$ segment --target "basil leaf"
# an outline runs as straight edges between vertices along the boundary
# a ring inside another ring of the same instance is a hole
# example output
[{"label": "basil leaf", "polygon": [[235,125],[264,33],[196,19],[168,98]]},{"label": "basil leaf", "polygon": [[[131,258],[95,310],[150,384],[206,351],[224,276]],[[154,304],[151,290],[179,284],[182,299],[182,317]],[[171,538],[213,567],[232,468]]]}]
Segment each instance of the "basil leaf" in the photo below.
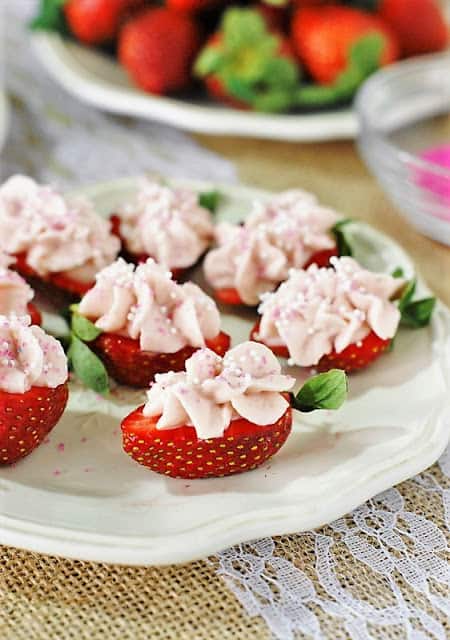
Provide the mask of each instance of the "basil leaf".
[{"label": "basil leaf", "polygon": [[219,205],[221,198],[221,193],[216,190],[205,192],[201,192],[198,197],[198,202],[201,207],[208,209],[211,213],[215,213]]},{"label": "basil leaf", "polygon": [[401,313],[411,301],[414,295],[416,288],[417,284],[417,280],[414,278],[407,283],[399,300],[398,306]]},{"label": "basil leaf", "polygon": [[100,394],[106,393],[109,389],[109,381],[107,372],[102,362],[90,349],[86,344],[73,335],[68,355],[70,361],[73,369],[78,378],[89,388]]},{"label": "basil leaf", "polygon": [[66,35],[68,31],[63,11],[63,6],[67,0],[41,0],[38,14],[31,22],[29,26],[33,30],[45,30],[56,31],[65,35]]},{"label": "basil leaf", "polygon": [[400,278],[404,277],[404,271],[402,267],[398,267],[392,272],[391,276],[394,278]]},{"label": "basil leaf", "polygon": [[90,342],[96,339],[102,332],[102,330],[96,327],[95,324],[83,316],[75,312],[72,316],[72,320],[71,325],[72,331],[78,338],[84,342]]},{"label": "basil leaf", "polygon": [[345,233],[345,227],[349,224],[353,222],[353,220],[349,218],[337,222],[332,229],[332,232],[335,237],[336,242],[339,256],[353,256],[353,251],[351,245]]},{"label": "basil leaf", "polygon": [[309,412],[319,409],[339,409],[346,399],[348,390],[347,377],[344,371],[337,369],[333,369],[327,372],[319,374],[311,378],[305,383],[296,396],[292,396],[292,404],[294,408],[304,412]]},{"label": "basil leaf", "polygon": [[434,297],[431,297],[411,302],[402,308],[401,323],[406,326],[413,328],[423,328],[429,324],[436,304],[436,300]]}]

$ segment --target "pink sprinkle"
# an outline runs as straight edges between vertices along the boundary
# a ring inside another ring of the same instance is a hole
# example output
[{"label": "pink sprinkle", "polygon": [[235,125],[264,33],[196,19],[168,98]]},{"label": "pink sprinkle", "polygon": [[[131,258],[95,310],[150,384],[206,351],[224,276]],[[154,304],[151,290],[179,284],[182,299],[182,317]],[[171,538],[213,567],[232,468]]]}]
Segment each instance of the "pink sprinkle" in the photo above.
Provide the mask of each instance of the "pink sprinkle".
[{"label": "pink sprinkle", "polygon": [[94,471],[92,470],[95,470],[91,467],[86,467],[82,470],[87,473]]},{"label": "pink sprinkle", "polygon": [[80,441],[82,443],[88,442],[87,441],[88,439],[86,437],[82,437]]},{"label": "pink sprinkle", "polygon": [[64,443],[59,443],[57,446],[57,450],[60,452],[64,452],[65,447]]},{"label": "pink sprinkle", "polygon": [[62,473],[60,469],[55,469],[53,472],[53,476],[58,476],[62,474],[60,473]]},{"label": "pink sprinkle", "polygon": [[118,435],[118,430],[116,429],[114,429],[112,433],[113,437],[114,436]]}]

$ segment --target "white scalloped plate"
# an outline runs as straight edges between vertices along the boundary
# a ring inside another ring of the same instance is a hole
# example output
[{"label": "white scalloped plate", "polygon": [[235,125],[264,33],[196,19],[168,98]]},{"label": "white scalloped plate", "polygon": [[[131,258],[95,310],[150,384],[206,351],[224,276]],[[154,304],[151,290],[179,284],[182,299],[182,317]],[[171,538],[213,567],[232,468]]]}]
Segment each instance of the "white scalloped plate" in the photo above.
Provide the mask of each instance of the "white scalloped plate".
[{"label": "white scalloped plate", "polygon": [[353,110],[345,109],[307,114],[280,114],[274,115],[240,111],[219,105],[207,100],[186,100],[150,95],[134,87],[129,81],[125,72],[117,62],[98,51],[65,39],[54,33],[40,33],[32,36],[34,48],[39,58],[53,78],[69,92],[87,103],[111,112],[154,120],[198,133],[221,135],[234,135],[295,141],[312,141],[354,138],[357,131],[357,121]]},{"label": "white scalloped plate", "polygon": [[[41,552],[89,560],[140,565],[172,563],[194,560],[239,542],[258,537],[309,530],[336,519],[374,495],[425,469],[437,459],[449,439],[450,312],[440,303],[430,328],[418,331],[401,330],[393,352],[383,356],[371,369],[350,378],[350,399],[340,411],[296,416],[293,432],[283,450],[258,470],[229,478],[193,481],[166,479],[138,465],[121,451],[120,419],[142,401],[140,393],[117,388],[108,401],[74,385],[68,409],[46,443],[14,467],[0,469],[0,542]],[[371,268],[390,270],[401,265],[408,276],[414,271],[410,260],[395,242],[359,222],[353,229],[361,261]],[[127,179],[86,189],[105,215],[134,191],[134,181]],[[249,200],[262,193],[239,187],[222,187],[226,199],[218,217],[237,221],[247,212]],[[224,327],[232,334],[234,343],[246,339],[254,317],[251,311],[238,315],[223,315]]]}]

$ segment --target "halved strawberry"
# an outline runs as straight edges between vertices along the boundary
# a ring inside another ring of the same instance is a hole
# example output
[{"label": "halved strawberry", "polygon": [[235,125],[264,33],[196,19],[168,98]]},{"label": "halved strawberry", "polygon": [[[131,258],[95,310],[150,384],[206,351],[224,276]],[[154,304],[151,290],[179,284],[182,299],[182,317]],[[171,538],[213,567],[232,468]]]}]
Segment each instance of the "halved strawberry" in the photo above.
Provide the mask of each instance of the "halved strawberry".
[{"label": "halved strawberry", "polygon": [[[332,352],[323,356],[317,365],[312,368],[322,372],[335,368],[341,369],[348,373],[365,368],[378,358],[390,345],[392,339],[382,339],[372,331],[358,344],[352,344],[347,347],[340,353]],[[259,330],[260,322],[258,321],[251,330],[250,339],[268,346],[275,355],[285,358],[289,358],[290,356],[288,349],[285,345],[272,346],[267,344],[262,341],[259,335]]]},{"label": "halved strawberry", "polygon": [[[96,339],[89,343],[89,347],[95,352],[102,361],[109,375],[121,384],[137,388],[147,388],[154,379],[155,374],[182,370],[187,359],[195,352],[196,348],[188,346],[174,353],[157,353],[141,350],[139,340],[135,340],[112,333],[102,333]],[[230,347],[230,337],[222,331],[214,339],[206,341],[206,346],[219,355],[223,356]]]},{"label": "halved strawberry", "polygon": [[[110,215],[111,227],[111,232],[120,239],[122,246],[121,255],[127,262],[135,264],[145,263],[149,258],[154,257],[144,253],[136,254],[130,253],[125,247],[125,243],[120,231],[121,221],[120,217],[115,214]],[[186,273],[187,269],[181,268],[172,268],[170,270],[174,280],[178,280]]]},{"label": "halved strawberry", "polygon": [[215,477],[222,477],[255,469],[276,453],[285,442],[290,433],[292,424],[292,411],[290,406],[275,424],[260,426],[241,418],[232,421],[221,437],[203,440],[198,438],[194,427],[184,426],[168,430],[156,430],[157,418],[144,417],[141,406],[124,419],[121,424],[124,450],[136,461],[156,472],[170,477],[191,479]]},{"label": "halved strawberry", "polygon": [[27,262],[25,253],[15,254],[16,262],[11,266],[24,277],[29,279],[32,278],[51,285],[67,293],[80,297],[86,293],[93,286],[94,282],[84,282],[76,280],[61,272],[57,272],[51,273],[44,277],[40,276]]},{"label": "halved strawberry", "polygon": [[[214,296],[217,301],[223,304],[236,306],[245,304],[242,300],[238,292],[235,288],[231,287],[229,288],[218,289],[214,291]],[[310,258],[303,268],[305,269],[312,264],[316,264],[320,267],[328,267],[329,265],[330,258],[334,256],[338,256],[338,252],[337,248],[332,248],[334,249],[325,250],[318,252]]]},{"label": "halved strawberry", "polygon": [[333,368],[338,368],[343,370],[348,373],[365,368],[371,364],[382,355],[382,354],[390,345],[392,339],[382,339],[372,331],[358,344],[351,344],[338,354],[334,351],[322,357],[315,369],[319,371],[326,371]]},{"label": "halved strawberry", "polygon": [[43,440],[46,435],[58,422],[66,406],[68,397],[68,387],[66,382],[53,389],[45,387],[33,387],[23,394],[0,392],[0,464],[11,464],[31,453]]},{"label": "halved strawberry", "polygon": [[28,314],[30,315],[31,319],[31,324],[34,325],[41,325],[42,321],[42,316],[39,310],[33,303],[29,303],[27,306]]}]

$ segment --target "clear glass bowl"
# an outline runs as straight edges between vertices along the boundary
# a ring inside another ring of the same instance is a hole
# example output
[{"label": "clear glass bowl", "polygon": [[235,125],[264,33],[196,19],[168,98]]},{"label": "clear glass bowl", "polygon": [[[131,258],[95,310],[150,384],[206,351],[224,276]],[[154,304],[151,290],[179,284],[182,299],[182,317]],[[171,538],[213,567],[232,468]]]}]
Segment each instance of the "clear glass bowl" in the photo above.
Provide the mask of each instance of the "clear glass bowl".
[{"label": "clear glass bowl", "polygon": [[440,242],[450,245],[450,169],[424,159],[421,155],[430,148],[448,144],[450,150],[450,52],[412,59],[391,66],[376,73],[367,80],[358,93],[355,103],[360,129],[358,144],[361,154],[389,197],[411,223],[424,234]]}]

